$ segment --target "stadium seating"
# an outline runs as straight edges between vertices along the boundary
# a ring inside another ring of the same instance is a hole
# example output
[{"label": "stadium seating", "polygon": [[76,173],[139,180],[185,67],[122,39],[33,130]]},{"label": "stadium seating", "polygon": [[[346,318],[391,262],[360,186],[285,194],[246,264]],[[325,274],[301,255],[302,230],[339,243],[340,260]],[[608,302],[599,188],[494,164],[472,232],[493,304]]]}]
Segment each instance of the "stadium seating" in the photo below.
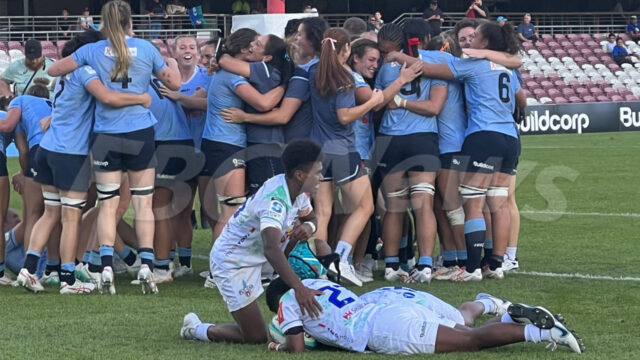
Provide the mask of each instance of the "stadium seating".
[{"label": "stadium seating", "polygon": [[558,34],[554,35],[544,34],[536,44],[524,43],[522,78],[528,105],[555,103],[557,104],[591,102],[630,101],[637,101],[640,94],[640,47],[626,36],[622,36],[636,66],[627,63],[619,67],[609,55],[602,49],[606,42],[606,34]]}]

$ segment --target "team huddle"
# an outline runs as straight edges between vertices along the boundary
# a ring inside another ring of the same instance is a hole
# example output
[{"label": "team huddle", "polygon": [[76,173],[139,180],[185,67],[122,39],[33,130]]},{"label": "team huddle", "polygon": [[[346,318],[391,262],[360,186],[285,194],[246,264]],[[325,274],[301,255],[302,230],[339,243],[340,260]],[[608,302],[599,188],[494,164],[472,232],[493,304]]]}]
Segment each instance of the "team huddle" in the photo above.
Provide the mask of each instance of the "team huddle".
[{"label": "team huddle", "polygon": [[[518,75],[520,45],[512,29],[488,22],[467,21],[456,27],[455,34],[431,37],[429,25],[420,19],[382,26],[376,40],[354,37],[341,28],[330,28],[321,17],[290,21],[284,39],[245,28],[232,33],[218,45],[212,41],[200,48],[195,38],[181,35],[172,42],[172,57],[163,57],[152,43],[133,36],[130,7],[125,1],[110,1],[103,6],[101,30],[81,32],[63,46],[62,59],[46,67],[49,75],[57,78],[53,91],[36,81],[21,95],[0,100],[3,160],[0,176],[0,213],[5,220],[5,241],[0,241],[0,284],[20,286],[34,292],[44,291],[43,285],[59,284],[61,294],[86,294],[95,290],[116,295],[115,273],[129,272],[145,294],[158,294],[158,284],[191,274],[192,210],[196,193],[212,232],[212,245],[205,286],[219,290],[236,324],[204,324],[193,312],[185,317],[181,335],[186,339],[223,342],[264,343],[271,337],[270,349],[297,352],[317,343],[353,351],[408,354],[475,350],[524,341],[566,345],[579,354],[584,348],[580,339],[565,326],[564,319],[542,307],[514,304],[484,293],[457,309],[430,294],[400,287],[382,288],[359,297],[336,282],[359,286],[373,280],[374,263],[382,246],[387,282],[428,283],[433,279],[465,282],[504,278],[504,269],[517,267],[515,252],[519,223],[514,191],[520,144],[514,113],[526,106]],[[9,182],[4,151],[12,141],[18,149],[21,172],[13,177],[13,185],[23,199],[22,222],[8,221]],[[267,328],[257,302],[266,284],[267,305],[278,315]],[[481,327],[471,328],[483,313],[498,316]],[[132,226],[122,218],[131,202],[135,214]],[[437,235],[443,264],[433,262]],[[15,282],[5,271],[5,266],[18,276]]]}]

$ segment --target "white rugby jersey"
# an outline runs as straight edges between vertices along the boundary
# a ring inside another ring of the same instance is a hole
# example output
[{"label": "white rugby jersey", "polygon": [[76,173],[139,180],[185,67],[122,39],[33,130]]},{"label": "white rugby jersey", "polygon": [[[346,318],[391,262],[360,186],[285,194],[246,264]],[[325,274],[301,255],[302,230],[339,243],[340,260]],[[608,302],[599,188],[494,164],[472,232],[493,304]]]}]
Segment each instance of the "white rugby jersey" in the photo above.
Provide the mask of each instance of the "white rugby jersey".
[{"label": "white rugby jersey", "polygon": [[298,216],[307,216],[312,210],[309,193],[301,193],[292,205],[288,187],[283,173],[266,181],[261,188],[242,205],[232,216],[213,246],[210,256],[216,265],[224,269],[232,269],[245,267],[260,266],[267,263],[261,233],[265,228],[272,227],[281,231],[282,237],[280,246],[283,250],[286,246],[288,241],[285,235],[291,231]]},{"label": "white rugby jersey", "polygon": [[290,290],[281,297],[278,312],[278,322],[283,333],[295,327],[302,326],[305,332],[319,342],[330,346],[363,353],[370,337],[374,315],[377,311],[378,305],[366,303],[359,299],[357,295],[345,288],[328,280],[318,279],[304,279],[303,283],[306,287],[325,292],[320,296],[315,297],[324,310],[317,319],[312,319],[308,314],[302,316],[300,308],[296,300],[294,290]]}]

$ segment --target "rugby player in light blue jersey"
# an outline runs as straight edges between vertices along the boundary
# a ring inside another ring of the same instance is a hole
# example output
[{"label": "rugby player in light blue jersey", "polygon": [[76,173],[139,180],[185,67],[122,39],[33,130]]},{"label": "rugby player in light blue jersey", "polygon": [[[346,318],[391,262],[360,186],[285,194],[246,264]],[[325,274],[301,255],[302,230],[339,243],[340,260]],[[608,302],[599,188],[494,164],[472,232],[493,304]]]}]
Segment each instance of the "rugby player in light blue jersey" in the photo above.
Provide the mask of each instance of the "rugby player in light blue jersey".
[{"label": "rugby player in light blue jersey", "polygon": [[[247,79],[243,77],[224,70],[220,70],[214,74],[209,88],[207,100],[207,119],[203,134],[202,151],[206,157],[206,162],[202,175],[213,183],[213,189],[209,184],[205,190],[205,209],[210,217],[217,212],[217,204],[221,204],[221,213],[213,230],[213,239],[217,238],[228,220],[237,208],[245,199],[245,152],[247,141],[245,126],[241,124],[234,124],[226,122],[220,115],[220,109],[232,107],[243,107],[245,103],[260,111],[269,111],[279,103],[284,93],[283,87],[279,86],[265,94],[261,93],[249,83]],[[257,33],[253,30],[244,28],[238,30],[229,36],[221,47],[218,58],[225,54],[246,61],[256,61],[261,60],[251,52],[251,43],[257,38]]]},{"label": "rugby player in light blue jersey", "polygon": [[[19,153],[20,165],[24,176],[22,193],[23,197],[23,219],[25,226],[24,245],[28,249],[34,226],[44,211],[43,196],[41,186],[32,179],[37,173],[36,154],[43,135],[40,125],[41,120],[51,115],[51,108],[52,104],[49,100],[49,92],[46,86],[37,84],[29,88],[26,95],[16,97],[9,104],[7,114],[4,120],[0,121],[0,132],[7,133],[15,132],[14,137]],[[57,248],[48,252],[49,260],[46,273],[42,280],[46,282],[57,283],[59,274],[59,259]],[[57,244],[59,240],[59,233],[57,234],[45,234],[53,243]],[[23,147],[24,142],[28,145]]]},{"label": "rugby player in light blue jersey", "polygon": [[[455,59],[447,64],[434,64],[423,62],[423,75],[449,80],[458,79],[463,81],[468,109],[468,126],[466,130],[460,158],[460,168],[463,172],[459,190],[464,201],[465,219],[465,240],[467,245],[468,259],[466,268],[461,270],[456,277],[456,281],[481,280],[483,276],[480,266],[482,244],[484,244],[486,225],[482,212],[486,200],[492,214],[493,242],[493,254],[489,260],[489,266],[484,276],[499,279],[503,277],[502,263],[510,232],[510,216],[507,201],[509,181],[517,163],[519,153],[517,128],[512,115],[517,102],[518,107],[525,107],[526,100],[514,71],[504,66],[485,59],[470,58],[472,59]],[[513,55],[518,53],[520,46],[511,27],[502,27],[493,23],[482,23],[476,30],[472,48],[504,51]],[[398,54],[391,53],[388,60],[399,60]]]},{"label": "rugby player in light blue jersey", "polygon": [[[387,108],[384,114],[380,128],[380,134],[388,137],[387,141],[378,141],[379,163],[385,176],[383,183],[387,197],[387,212],[384,220],[383,231],[385,242],[385,277],[388,281],[401,280],[412,282],[430,282],[433,264],[432,255],[435,243],[436,223],[433,208],[436,174],[439,169],[439,158],[437,116],[443,107],[447,94],[447,85],[444,81],[422,77],[418,77],[395,94],[385,97]],[[403,49],[405,53],[414,58],[419,57],[419,49],[428,43],[430,28],[425,21],[409,21],[402,27],[395,24],[386,24],[379,32],[379,41],[388,47],[395,43],[395,50]],[[400,268],[399,251],[403,221],[409,205],[409,199],[415,219],[420,258],[415,269],[409,274]],[[402,64],[395,62],[389,62],[383,65],[376,78],[376,88],[384,89],[391,85],[400,75]]]},{"label": "rugby player in light blue jersey", "polygon": [[[59,79],[55,89],[50,126],[43,136],[36,154],[36,163],[37,173],[34,180],[41,184],[45,207],[43,215],[36,223],[30,240],[24,267],[17,278],[19,284],[34,292],[43,291],[42,286],[33,281],[41,254],[52,231],[58,224],[62,223],[61,250],[60,294],[85,294],[94,290],[95,284],[76,281],[74,274],[79,227],[91,178],[91,166],[89,162],[89,151],[90,135],[94,118],[95,98],[99,101],[114,107],[142,104],[149,107],[150,101],[148,94],[137,95],[112,91],[106,88],[99,79],[95,70],[89,66],[84,66]],[[62,50],[63,57],[68,56],[83,45],[96,42],[104,38],[101,33],[94,30],[88,30],[67,42]]]},{"label": "rugby player in light blue jersey", "polygon": [[[153,239],[154,227],[152,205],[156,163],[153,125],[157,122],[148,108],[138,105],[117,108],[98,102],[96,106],[94,127],[95,141],[92,146],[92,154],[100,204],[97,227],[103,269],[102,276],[102,289],[107,288],[111,294],[115,292],[113,281],[113,247],[116,236],[118,199],[123,170],[128,174],[135,214],[135,225],[142,265],[138,274],[143,293],[158,293],[153,276]],[[175,60],[169,58],[166,63],[156,48],[147,41],[127,36],[132,33],[131,9],[128,2],[117,0],[106,3],[102,9],[102,31],[108,39],[83,46],[71,55],[58,61],[50,67],[48,73],[53,76],[60,76],[68,73],[83,65],[90,65],[107,88],[128,93],[139,94],[146,93],[153,73],[168,89],[177,90],[180,86],[180,79]]]},{"label": "rugby player in light blue jersey", "polygon": [[[263,94],[281,85],[286,86],[294,71],[294,66],[287,52],[287,45],[282,39],[274,35],[263,35],[258,37],[251,43],[250,52],[261,61],[247,62],[224,54],[218,61],[221,68],[232,73],[243,76],[249,80],[250,84]],[[247,139],[247,165],[246,174],[249,193],[253,193],[268,179],[283,172],[280,156],[285,142],[283,126],[271,126],[247,123],[246,127]],[[247,104],[246,113],[260,113],[256,109]]]},{"label": "rugby player in light blue jersey", "polygon": [[[314,120],[311,132],[311,139],[323,147],[325,154],[324,167],[324,178],[315,201],[318,219],[318,233],[316,237],[324,240],[328,239],[328,226],[334,202],[333,189],[334,184],[341,188],[343,207],[348,213],[339,235],[336,251],[342,259],[339,264],[341,276],[346,280],[358,286],[362,286],[362,282],[357,276],[353,266],[349,264],[349,255],[358,238],[364,229],[374,209],[370,182],[365,171],[355,145],[355,135],[353,129],[353,123],[369,112],[383,101],[384,96],[380,90],[373,91],[370,99],[361,105],[356,105],[355,92],[355,80],[346,65],[351,50],[348,33],[340,28],[331,28],[325,32],[319,62],[310,67],[309,76],[312,107]],[[337,271],[332,265],[330,270]]]}]

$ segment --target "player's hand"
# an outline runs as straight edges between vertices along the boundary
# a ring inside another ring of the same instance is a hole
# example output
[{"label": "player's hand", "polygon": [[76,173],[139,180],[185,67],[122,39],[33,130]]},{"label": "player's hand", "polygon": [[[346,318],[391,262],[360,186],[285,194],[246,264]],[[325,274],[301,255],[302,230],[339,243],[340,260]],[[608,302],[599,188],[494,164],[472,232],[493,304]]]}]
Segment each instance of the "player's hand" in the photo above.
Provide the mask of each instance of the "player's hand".
[{"label": "player's hand", "polygon": [[207,67],[207,75],[211,76],[212,75],[220,69],[216,59],[215,57],[212,57]]},{"label": "player's hand", "polygon": [[268,350],[271,351],[278,351],[278,348],[279,344],[275,342],[269,342],[268,346]]},{"label": "player's hand", "polygon": [[420,60],[414,64],[408,67],[406,63],[402,66],[399,77],[403,84],[408,83],[412,81],[416,78],[422,75],[422,64]]},{"label": "player's hand", "polygon": [[147,93],[143,93],[142,95],[143,97],[143,101],[141,105],[146,108],[149,108],[151,104],[152,100],[151,96]]},{"label": "player's hand", "polygon": [[403,99],[398,95],[396,95],[392,100],[387,103],[387,109],[391,110],[400,108],[399,104],[396,103],[396,98],[400,98]]},{"label": "player's hand", "polygon": [[20,171],[12,176],[12,182],[14,190],[15,191],[19,194],[22,195],[22,191],[24,183],[24,176]]},{"label": "player's hand", "polygon": [[373,102],[374,106],[377,106],[383,103],[384,101],[384,95],[381,89],[374,89],[370,100],[371,101]]},{"label": "player's hand", "polygon": [[310,238],[313,234],[313,231],[312,226],[306,223],[301,223],[303,224],[297,224],[293,229],[288,235],[291,241],[292,240],[297,242],[300,241],[305,241]]},{"label": "player's hand", "polygon": [[49,114],[49,116],[42,118],[39,123],[42,132],[46,132],[50,127],[51,121],[51,117]]},{"label": "player's hand", "polygon": [[242,110],[237,108],[231,107],[233,108],[227,108],[223,109],[220,111],[220,115],[226,122],[239,124],[244,122],[245,117],[246,113]]},{"label": "player's hand", "polygon": [[181,100],[184,95],[182,93],[175,91],[170,90],[164,86],[160,86],[159,89],[160,93],[165,97],[170,99],[174,101],[178,101]]},{"label": "player's hand", "polygon": [[463,53],[467,55],[468,57],[482,59],[486,58],[487,53],[481,49],[477,49],[467,48],[466,49],[462,49]]},{"label": "player's hand", "polygon": [[295,290],[295,296],[298,303],[300,307],[302,316],[308,314],[312,318],[318,318],[320,314],[323,310],[321,305],[316,300],[315,296],[324,294],[323,292],[316,290],[308,288],[304,285],[299,288]]}]

